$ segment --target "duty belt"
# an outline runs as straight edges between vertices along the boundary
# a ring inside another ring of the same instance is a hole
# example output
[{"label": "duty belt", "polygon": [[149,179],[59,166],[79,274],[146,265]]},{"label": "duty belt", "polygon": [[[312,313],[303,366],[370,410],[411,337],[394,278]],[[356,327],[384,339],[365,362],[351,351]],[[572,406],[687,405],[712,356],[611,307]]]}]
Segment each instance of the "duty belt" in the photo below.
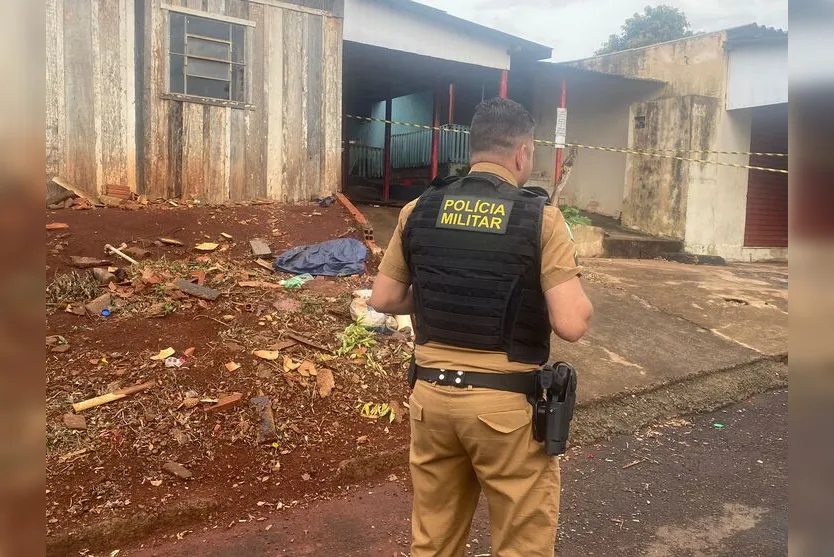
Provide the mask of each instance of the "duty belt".
[{"label": "duty belt", "polygon": [[563,362],[545,365],[537,371],[526,373],[487,373],[428,368],[417,365],[413,356],[408,374],[409,385],[413,388],[417,380],[459,388],[478,387],[525,394],[533,409],[533,438],[538,442],[543,442],[546,455],[559,455],[565,452],[576,399],[577,376],[575,368],[570,364]]},{"label": "duty belt", "polygon": [[536,372],[518,373],[488,373],[428,368],[415,365],[416,379],[438,384],[461,388],[474,387],[485,388],[531,395],[535,393],[537,377]]}]

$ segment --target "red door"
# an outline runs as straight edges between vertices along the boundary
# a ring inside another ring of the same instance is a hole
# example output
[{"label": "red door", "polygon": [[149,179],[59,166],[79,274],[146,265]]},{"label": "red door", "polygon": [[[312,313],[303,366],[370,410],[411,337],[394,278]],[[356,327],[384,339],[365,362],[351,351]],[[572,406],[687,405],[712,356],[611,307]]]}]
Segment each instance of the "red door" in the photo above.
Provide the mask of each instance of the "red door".
[{"label": "red door", "polygon": [[[749,169],[744,243],[745,247],[788,247],[788,174]],[[781,107],[770,109],[759,109],[753,116],[751,135],[751,152],[788,153],[788,143],[787,110]],[[751,155],[749,165],[788,170],[788,157],[773,157],[758,155]]]}]

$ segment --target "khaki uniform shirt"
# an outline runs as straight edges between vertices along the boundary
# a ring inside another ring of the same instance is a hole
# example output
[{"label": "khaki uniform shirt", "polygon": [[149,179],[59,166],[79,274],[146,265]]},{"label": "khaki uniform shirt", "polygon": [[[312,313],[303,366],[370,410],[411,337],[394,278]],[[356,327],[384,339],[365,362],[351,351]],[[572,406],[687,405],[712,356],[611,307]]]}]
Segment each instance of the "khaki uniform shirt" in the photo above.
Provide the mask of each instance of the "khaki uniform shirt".
[{"label": "khaki uniform shirt", "polygon": [[[561,211],[557,207],[546,205],[544,211],[542,225],[542,242],[541,283],[544,292],[580,274],[581,270],[576,261],[574,243]],[[436,342],[430,342],[415,346],[416,363],[425,367],[469,371],[494,372],[516,372],[529,371],[537,367],[529,364],[509,361],[505,353],[455,347]],[[403,255],[402,234],[408,218],[416,204],[416,199],[403,207],[399,216],[398,223],[379,268],[381,274],[405,284],[411,284],[411,275]],[[499,165],[490,163],[477,163],[471,167],[471,172],[485,172],[493,174],[513,185],[518,186],[510,171]]]}]

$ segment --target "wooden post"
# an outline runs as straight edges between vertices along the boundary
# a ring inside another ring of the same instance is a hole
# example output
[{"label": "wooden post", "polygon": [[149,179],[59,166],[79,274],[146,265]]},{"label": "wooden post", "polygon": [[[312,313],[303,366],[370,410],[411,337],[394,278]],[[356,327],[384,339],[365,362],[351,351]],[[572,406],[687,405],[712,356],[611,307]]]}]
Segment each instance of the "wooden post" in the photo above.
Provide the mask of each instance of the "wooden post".
[{"label": "wooden post", "polygon": [[499,89],[499,98],[508,98],[508,70],[502,70]]},{"label": "wooden post", "polygon": [[[562,172],[563,148],[556,148],[556,157],[554,177],[554,186],[558,186]],[[565,79],[562,79],[561,88],[560,108],[566,108],[566,83]],[[558,198],[552,201],[556,205],[558,205]]]},{"label": "wooden post", "polygon": [[385,113],[384,157],[383,180],[383,201],[388,201],[390,197],[391,171],[391,155],[392,127],[391,123],[392,117],[392,98],[386,98]]},{"label": "wooden post", "polygon": [[439,141],[440,137],[439,128],[440,124],[439,109],[439,97],[437,89],[435,89],[433,99],[433,124],[431,150],[431,179],[433,180],[438,176],[439,168]]}]

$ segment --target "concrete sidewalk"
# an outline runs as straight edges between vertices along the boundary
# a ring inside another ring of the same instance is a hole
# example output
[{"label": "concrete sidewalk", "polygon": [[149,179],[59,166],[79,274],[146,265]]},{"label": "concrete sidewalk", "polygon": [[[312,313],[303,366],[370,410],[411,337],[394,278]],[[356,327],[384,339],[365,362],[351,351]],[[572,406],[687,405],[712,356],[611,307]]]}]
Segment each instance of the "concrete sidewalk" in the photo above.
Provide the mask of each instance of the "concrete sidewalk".
[{"label": "concrete sidewalk", "polygon": [[563,359],[574,363],[582,372],[579,400],[589,401],[622,393],[640,391],[653,386],[714,370],[721,370],[761,360],[765,356],[787,355],[787,267],[717,267],[693,266],[661,261],[615,260],[585,260],[585,287],[596,309],[590,330],[577,344],[566,343],[554,337],[551,357],[556,360]]}]

